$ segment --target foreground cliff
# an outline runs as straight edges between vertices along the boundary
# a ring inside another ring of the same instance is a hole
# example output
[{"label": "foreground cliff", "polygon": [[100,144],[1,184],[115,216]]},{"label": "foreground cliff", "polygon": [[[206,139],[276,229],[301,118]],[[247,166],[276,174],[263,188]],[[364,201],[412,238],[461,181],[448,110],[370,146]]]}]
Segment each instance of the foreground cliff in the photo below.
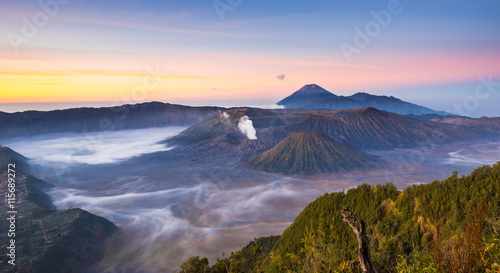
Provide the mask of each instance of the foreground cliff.
[{"label": "foreground cliff", "polygon": [[0,246],[5,255],[0,256],[1,272],[80,272],[103,257],[104,242],[118,228],[109,221],[78,208],[63,210],[56,210],[49,197],[44,191],[49,190],[53,185],[28,174],[26,170],[28,165],[24,157],[5,147],[0,147],[0,164],[5,167],[0,175],[0,193],[4,198],[0,207],[0,225],[3,231],[0,235]]}]

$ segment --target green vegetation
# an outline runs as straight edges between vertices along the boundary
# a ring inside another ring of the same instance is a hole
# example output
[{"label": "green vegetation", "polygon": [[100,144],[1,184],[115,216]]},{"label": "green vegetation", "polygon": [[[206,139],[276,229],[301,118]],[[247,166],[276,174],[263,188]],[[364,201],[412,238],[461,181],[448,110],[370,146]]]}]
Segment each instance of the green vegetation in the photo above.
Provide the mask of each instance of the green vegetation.
[{"label": "green vegetation", "polygon": [[227,257],[223,254],[223,258],[218,260],[217,263],[210,268],[207,259],[196,256],[190,258],[181,265],[179,273],[192,273],[207,272],[214,273],[237,272],[257,272],[258,262],[266,257],[270,254],[273,247],[278,240],[280,236],[269,236],[254,239],[239,251],[235,253],[231,251],[231,255]]},{"label": "green vegetation", "polygon": [[288,174],[301,174],[310,175],[318,173],[325,173],[338,172],[344,170],[346,171],[357,168],[362,168],[373,165],[373,160],[361,153],[348,148],[328,135],[318,132],[295,132],[279,143],[273,148],[262,153],[252,160],[251,164],[257,169],[263,170],[267,172],[276,172]]},{"label": "green vegetation", "polygon": [[475,169],[470,175],[458,177],[457,171],[443,181],[434,181],[428,184],[412,185],[399,192],[393,183],[375,186],[364,184],[344,192],[325,194],[307,206],[291,225],[276,242],[269,253],[259,255],[257,247],[254,255],[245,248],[226,259],[219,261],[210,272],[359,272],[359,268],[351,267],[351,262],[357,259],[357,242],[354,234],[348,225],[342,221],[340,212],[343,207],[349,208],[358,218],[365,221],[368,233],[371,237],[371,247],[372,261],[379,272],[500,272],[500,162],[492,166],[485,166]]},{"label": "green vegetation", "polygon": [[181,265],[181,271],[178,273],[205,273],[210,272],[210,270],[209,263],[207,258],[201,258],[200,260],[199,256],[195,256],[197,257],[192,257],[187,260],[186,262]]}]

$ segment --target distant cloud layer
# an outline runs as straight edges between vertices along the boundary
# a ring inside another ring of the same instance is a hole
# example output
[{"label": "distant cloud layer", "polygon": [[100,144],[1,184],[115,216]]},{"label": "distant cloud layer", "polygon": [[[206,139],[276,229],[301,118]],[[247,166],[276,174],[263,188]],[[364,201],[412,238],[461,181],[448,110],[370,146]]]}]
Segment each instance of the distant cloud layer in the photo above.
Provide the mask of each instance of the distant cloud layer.
[{"label": "distant cloud layer", "polygon": [[482,143],[474,146],[469,149],[461,149],[454,151],[448,152],[448,158],[443,162],[446,164],[457,165],[476,166],[487,165],[491,165],[495,164],[499,160],[498,156],[500,153],[500,142],[492,142],[490,143]]},{"label": "distant cloud layer", "polygon": [[[263,225],[278,227],[280,232],[293,221],[298,212],[294,201],[300,196],[302,200],[312,200],[321,194],[321,191],[294,186],[287,182],[279,180],[247,187],[229,188],[210,183],[202,183],[194,186],[144,192],[140,191],[132,191],[142,178],[129,179],[127,183],[104,191],[56,188],[51,194],[58,208],[78,207],[107,218],[119,226],[123,235],[128,239],[126,243],[118,243],[119,247],[112,253],[108,253],[107,259],[113,260],[118,267],[129,262],[120,260],[134,252],[134,258],[140,259],[141,271],[133,272],[165,272],[156,270],[151,262],[159,259],[166,267],[195,255],[201,255],[213,258],[220,257],[220,253],[214,253],[215,246],[221,242],[229,243],[235,240],[225,232],[238,234],[239,230],[248,228],[254,233],[253,227]],[[169,248],[162,252],[156,251],[168,242]],[[170,263],[164,259],[178,258]],[[117,272],[113,270],[103,272]]]},{"label": "distant cloud layer", "polygon": [[172,149],[162,144],[157,143],[167,138],[176,135],[187,128],[184,127],[166,127],[164,128],[154,128],[134,130],[110,131],[81,134],[73,133],[53,134],[31,137],[21,137],[5,141],[1,144],[9,147],[40,164],[60,163],[69,164],[77,164],[81,163],[94,165],[99,164],[114,163],[145,154]]}]

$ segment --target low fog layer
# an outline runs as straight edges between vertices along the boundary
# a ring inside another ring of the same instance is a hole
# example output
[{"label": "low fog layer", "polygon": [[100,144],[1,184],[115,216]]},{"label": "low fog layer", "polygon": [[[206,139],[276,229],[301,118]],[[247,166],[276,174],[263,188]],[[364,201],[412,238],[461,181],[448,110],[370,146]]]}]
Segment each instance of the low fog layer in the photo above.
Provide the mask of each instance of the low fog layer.
[{"label": "low fog layer", "polygon": [[[279,234],[289,225],[300,211],[310,202],[322,194],[322,190],[303,184],[299,180],[285,178],[273,181],[264,180],[245,185],[234,180],[235,185],[220,184],[205,182],[191,186],[181,186],[172,189],[143,191],[139,185],[152,183],[140,177],[126,179],[122,177],[110,183],[115,186],[107,190],[96,188],[85,189],[84,185],[80,184],[80,188],[57,188],[51,192],[55,205],[60,209],[71,207],[78,207],[107,218],[115,223],[121,228],[117,235],[111,240],[106,257],[93,272],[115,272],[115,270],[126,270],[126,272],[169,272],[179,266],[180,262],[194,255],[208,256],[212,262],[223,256],[222,252],[234,251],[255,237]],[[129,259],[138,259],[142,261],[139,265],[131,265]]]},{"label": "low fog layer", "polygon": [[99,164],[114,163],[144,154],[172,149],[163,144],[159,144],[158,142],[175,135],[187,128],[185,127],[166,127],[164,128],[153,128],[133,130],[113,131],[104,131],[93,133],[80,134],[74,133],[56,134],[52,134],[30,137],[23,137],[6,140],[1,143],[3,146],[7,146],[31,159],[37,164],[51,164],[55,163],[74,164]]},{"label": "low fog layer", "polygon": [[[175,127],[109,132],[94,134],[57,134],[26,138],[17,138],[2,142],[41,165],[41,170],[51,170],[50,166],[61,164],[71,165],[65,172],[50,174],[34,173],[58,185],[51,193],[54,203],[59,208],[80,207],[114,222],[120,229],[110,240],[105,258],[90,272],[171,272],[190,256],[208,256],[212,262],[221,257],[223,252],[235,251],[255,237],[280,234],[309,203],[326,192],[346,190],[362,183],[383,183],[392,181],[401,189],[412,183],[426,183],[436,179],[442,179],[455,170],[466,173],[483,164],[494,164],[499,158],[500,142],[477,145],[463,144],[410,150],[378,151],[373,153],[389,163],[382,169],[317,177],[310,179],[285,177],[246,170],[237,162],[227,161],[213,162],[188,158],[157,142],[181,132],[184,128]],[[246,135],[251,139],[253,126],[250,120],[242,120],[240,129],[246,129]]]},{"label": "low fog layer", "polygon": [[470,146],[466,148],[462,148],[455,151],[449,152],[449,157],[446,163],[453,165],[466,165],[476,167],[484,165],[491,165],[495,163],[500,160],[500,142],[491,142],[489,143],[479,144]]},{"label": "low fog layer", "polygon": [[[146,192],[132,192],[126,183],[122,186],[123,192],[117,189],[101,192],[95,192],[91,190],[67,189],[57,189],[52,192],[57,207],[63,209],[70,207],[79,207],[107,218],[121,226],[142,231],[142,239],[151,242],[159,237],[166,239],[176,239],[175,235],[182,234],[195,237],[216,234],[220,229],[271,218],[278,218],[290,221],[295,218],[296,209],[286,206],[295,199],[301,197],[308,199],[319,194],[318,190],[303,188],[299,189],[285,181],[277,181],[271,183],[242,188],[225,189],[216,184],[206,183],[191,187],[180,187],[175,189]],[[132,185],[138,181],[131,181]]]},{"label": "low fog layer", "polygon": [[476,168],[485,165],[492,165],[500,161],[500,142],[477,143],[473,142],[439,146],[425,147],[414,149],[399,149],[387,151],[370,151],[369,153],[379,157],[391,163],[392,167],[388,166],[383,171],[387,182],[393,182],[401,189],[410,184],[428,183],[436,179],[440,180],[444,179],[453,172],[457,170],[459,174],[468,174]]}]

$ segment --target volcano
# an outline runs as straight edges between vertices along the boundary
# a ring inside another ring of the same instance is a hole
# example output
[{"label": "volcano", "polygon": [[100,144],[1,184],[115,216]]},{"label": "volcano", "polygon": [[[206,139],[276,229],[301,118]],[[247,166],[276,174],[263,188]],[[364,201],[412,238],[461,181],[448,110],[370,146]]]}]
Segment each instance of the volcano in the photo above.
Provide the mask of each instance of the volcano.
[{"label": "volcano", "polygon": [[358,168],[365,168],[373,165],[374,161],[367,156],[357,151],[350,149],[326,134],[320,132],[300,131],[291,134],[272,148],[256,156],[251,162],[252,166],[257,169],[269,172],[288,174],[299,174],[310,175],[322,173],[334,173],[342,171],[346,171]]}]

